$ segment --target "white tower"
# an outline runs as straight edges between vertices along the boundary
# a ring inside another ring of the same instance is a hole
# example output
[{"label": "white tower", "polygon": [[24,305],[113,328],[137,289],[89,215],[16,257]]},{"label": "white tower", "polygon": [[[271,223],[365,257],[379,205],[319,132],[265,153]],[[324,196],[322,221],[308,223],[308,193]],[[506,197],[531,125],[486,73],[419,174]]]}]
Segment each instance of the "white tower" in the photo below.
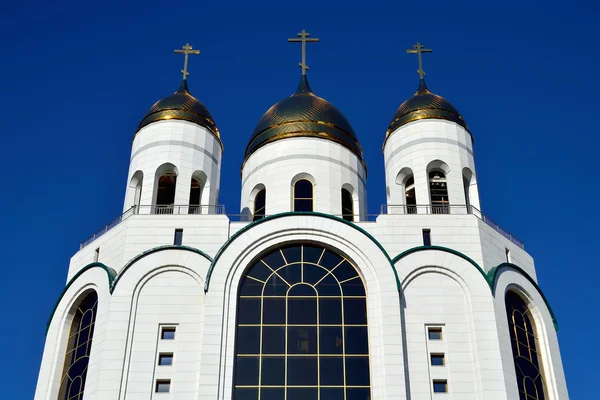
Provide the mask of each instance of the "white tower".
[{"label": "white tower", "polygon": [[150,214],[158,213],[183,214],[217,213],[215,206],[218,202],[221,161],[223,147],[217,127],[208,109],[198,100],[190,94],[187,83],[187,54],[198,54],[187,44],[183,49],[186,58],[181,86],[174,94],[160,100],[153,105],[142,120],[134,137],[132,148],[124,208],[124,212],[132,208],[135,213]]},{"label": "white tower", "polygon": [[294,94],[272,106],[259,121],[248,144],[241,173],[242,177],[241,210],[253,220],[263,216],[292,211],[319,212],[342,216],[347,220],[360,221],[366,212],[366,186],[367,170],[356,134],[346,117],[332,104],[313,93],[306,76],[306,42],[319,40],[308,38],[309,34],[304,31],[297,35],[301,38],[288,40],[301,42],[303,51],[301,82]]}]

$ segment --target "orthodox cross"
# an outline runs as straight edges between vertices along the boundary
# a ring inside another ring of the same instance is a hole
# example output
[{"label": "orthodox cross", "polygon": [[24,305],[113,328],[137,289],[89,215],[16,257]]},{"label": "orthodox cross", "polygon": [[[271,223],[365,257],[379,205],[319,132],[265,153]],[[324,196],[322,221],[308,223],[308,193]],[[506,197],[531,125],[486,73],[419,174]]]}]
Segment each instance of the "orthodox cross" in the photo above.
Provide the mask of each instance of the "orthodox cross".
[{"label": "orthodox cross", "polygon": [[413,49],[408,49],[407,48],[406,53],[411,54],[417,54],[418,56],[419,70],[418,68],[417,72],[420,76],[420,79],[423,80],[425,75],[425,73],[422,67],[422,53],[430,53],[433,51],[430,49],[425,49],[423,45],[422,46],[420,42],[417,42]]},{"label": "orthodox cross", "polygon": [[200,50],[193,50],[192,46],[188,43],[185,44],[180,51],[179,49],[174,50],[175,53],[180,54],[184,54],[184,68],[180,71],[183,75],[183,80],[187,80],[186,79],[189,74],[187,70],[188,62],[188,58],[190,54],[200,54]]},{"label": "orthodox cross", "polygon": [[302,42],[302,62],[298,64],[302,70],[302,75],[306,75],[306,72],[309,68],[306,62],[306,42],[317,42],[320,40],[317,38],[309,38],[310,34],[304,30],[297,34],[298,38],[288,38],[288,42]]}]

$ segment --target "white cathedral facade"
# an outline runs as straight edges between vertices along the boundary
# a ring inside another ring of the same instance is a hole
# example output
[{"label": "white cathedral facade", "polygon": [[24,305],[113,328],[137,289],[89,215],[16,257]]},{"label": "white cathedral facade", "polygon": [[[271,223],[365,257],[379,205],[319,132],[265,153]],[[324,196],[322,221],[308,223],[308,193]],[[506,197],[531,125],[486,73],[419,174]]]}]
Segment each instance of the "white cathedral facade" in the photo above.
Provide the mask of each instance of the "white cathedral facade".
[{"label": "white cathedral facade", "polygon": [[[35,400],[314,400],[452,399],[456,400],[569,399],[557,337],[558,324],[539,285],[534,262],[522,242],[481,213],[471,132],[456,108],[426,87],[422,71],[418,91],[399,107],[386,132],[381,132],[387,199],[376,219],[367,217],[367,170],[358,138],[346,117],[332,104],[317,96],[308,84],[303,56],[301,82],[293,95],[272,106],[259,121],[249,141],[241,170],[241,216],[229,217],[218,203],[223,149],[220,133],[208,109],[190,93],[187,83],[187,55],[195,53],[187,46],[183,81],[178,91],[153,105],[141,122],[133,141],[122,215],[85,241],[70,262],[67,281],[50,318],[35,396]],[[304,49],[309,34],[299,34]],[[414,46],[420,58],[422,47]]]}]

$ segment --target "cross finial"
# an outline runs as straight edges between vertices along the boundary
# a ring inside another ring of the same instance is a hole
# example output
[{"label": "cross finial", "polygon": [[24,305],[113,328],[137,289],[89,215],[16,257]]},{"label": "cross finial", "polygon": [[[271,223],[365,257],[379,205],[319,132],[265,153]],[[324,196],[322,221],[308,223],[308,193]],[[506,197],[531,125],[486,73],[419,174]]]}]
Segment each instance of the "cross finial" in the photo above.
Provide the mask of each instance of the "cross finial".
[{"label": "cross finial", "polygon": [[306,72],[309,68],[306,62],[306,42],[317,42],[320,40],[317,38],[309,38],[310,34],[304,30],[297,34],[298,38],[288,38],[288,42],[302,42],[302,62],[298,64],[302,70],[302,75],[306,75]]},{"label": "cross finial", "polygon": [[200,54],[200,50],[193,50],[192,46],[188,43],[185,44],[180,51],[179,49],[174,50],[175,53],[180,54],[184,54],[184,67],[182,71],[181,69],[181,72],[183,76],[183,80],[187,80],[186,79],[189,74],[187,70],[188,62],[188,58],[190,54]]},{"label": "cross finial", "polygon": [[407,49],[406,52],[409,54],[415,54],[415,52],[418,56],[419,70],[418,68],[417,72],[420,76],[420,79],[423,80],[425,75],[425,73],[422,67],[422,53],[430,53],[433,51],[430,49],[425,49],[423,45],[419,42],[417,42],[417,44],[413,46],[415,48],[411,49]]}]

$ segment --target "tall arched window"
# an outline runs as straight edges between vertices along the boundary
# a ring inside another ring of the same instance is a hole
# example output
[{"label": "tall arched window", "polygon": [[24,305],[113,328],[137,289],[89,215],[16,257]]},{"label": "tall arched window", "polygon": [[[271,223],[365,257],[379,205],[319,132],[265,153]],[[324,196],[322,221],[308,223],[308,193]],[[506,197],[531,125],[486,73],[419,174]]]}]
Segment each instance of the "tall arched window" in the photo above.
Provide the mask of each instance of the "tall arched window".
[{"label": "tall arched window", "polygon": [[159,176],[158,181],[157,193],[156,200],[156,214],[173,214],[173,207],[175,200],[175,192],[176,186],[177,176],[175,172],[166,172]]},{"label": "tall arched window", "polygon": [[252,399],[264,400],[269,399],[303,400],[308,399],[370,399],[369,353],[366,298],[364,284],[356,269],[348,260],[334,252],[324,248],[299,244],[276,249],[265,255],[248,268],[242,280],[238,294],[233,400]]},{"label": "tall arched window", "polygon": [[431,198],[432,214],[449,214],[449,205],[447,183],[446,177],[444,173],[440,171],[433,171],[429,173],[430,196]]},{"label": "tall arched window", "polygon": [[65,358],[58,398],[60,400],[82,399],[83,397],[87,372],[91,350],[97,308],[98,298],[96,292],[91,291],[81,302],[75,310],[69,333]]},{"label": "tall arched window", "polygon": [[191,187],[189,200],[189,204],[188,213],[191,214],[201,214],[200,208],[200,204],[201,194],[202,190],[201,183],[197,178],[193,177],[191,179]]},{"label": "tall arched window", "polygon": [[342,213],[343,219],[350,221],[354,221],[354,203],[352,195],[348,190],[343,188],[341,191]]},{"label": "tall arched window", "polygon": [[266,197],[266,190],[267,189],[263,188],[256,193],[254,200],[254,204],[253,221],[259,220],[265,217]]},{"label": "tall arched window", "polygon": [[313,211],[313,186],[312,182],[305,178],[297,180],[294,184],[293,189],[293,211],[302,211],[309,212]]},{"label": "tall arched window", "polygon": [[133,206],[140,206],[141,202],[142,189],[143,185],[143,172],[138,170],[134,174],[131,179],[130,184],[130,188],[133,188]]},{"label": "tall arched window", "polygon": [[546,390],[542,370],[541,357],[539,353],[539,345],[534,322],[530,312],[523,298],[514,291],[508,291],[505,298],[507,315],[514,361],[515,368],[520,400],[545,400],[545,396]]},{"label": "tall arched window", "polygon": [[406,212],[408,214],[417,214],[416,200],[415,189],[414,178],[415,177],[411,176],[406,179],[404,185]]}]

